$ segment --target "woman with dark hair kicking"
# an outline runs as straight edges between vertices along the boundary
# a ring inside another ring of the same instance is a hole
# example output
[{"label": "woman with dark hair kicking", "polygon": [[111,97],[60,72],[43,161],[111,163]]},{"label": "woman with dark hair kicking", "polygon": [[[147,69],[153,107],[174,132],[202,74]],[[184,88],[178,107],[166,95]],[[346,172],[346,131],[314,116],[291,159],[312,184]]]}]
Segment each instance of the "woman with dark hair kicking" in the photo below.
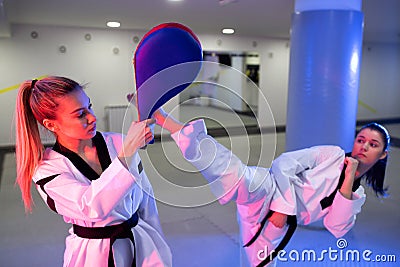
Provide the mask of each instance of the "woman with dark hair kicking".
[{"label": "woman with dark hair kicking", "polygon": [[[377,196],[385,196],[384,180],[390,137],[386,129],[377,123],[373,123],[363,126],[356,136],[352,151],[346,154],[339,146],[316,146],[300,150],[284,153],[273,161],[271,168],[245,165],[229,150],[208,135],[204,122],[200,119],[184,125],[160,109],[155,114],[156,123],[170,132],[185,158],[198,169],[209,183],[211,189],[222,205],[232,200],[236,202],[241,238],[246,253],[242,253],[242,265],[247,266],[263,266],[269,263],[277,253],[288,241],[298,223],[306,225],[316,221],[322,220],[326,228],[336,237],[342,237],[353,227],[356,217],[365,201],[365,192],[359,181],[366,179],[368,185],[372,186]],[[258,254],[263,250],[268,256]],[[268,254],[264,249],[268,247]]]}]

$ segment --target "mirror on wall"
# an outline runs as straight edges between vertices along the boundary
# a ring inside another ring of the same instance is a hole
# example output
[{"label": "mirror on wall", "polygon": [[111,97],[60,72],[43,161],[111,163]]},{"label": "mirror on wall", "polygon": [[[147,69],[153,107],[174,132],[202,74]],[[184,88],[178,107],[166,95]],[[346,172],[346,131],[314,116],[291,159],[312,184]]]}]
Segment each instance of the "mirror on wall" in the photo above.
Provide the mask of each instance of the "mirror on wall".
[{"label": "mirror on wall", "polygon": [[258,94],[260,63],[260,59],[258,53],[254,52],[234,51],[203,51],[204,64],[198,76],[198,81],[182,92],[179,97],[180,107],[180,116],[182,120],[187,121],[200,117],[205,119],[208,128],[248,126],[257,126]]}]

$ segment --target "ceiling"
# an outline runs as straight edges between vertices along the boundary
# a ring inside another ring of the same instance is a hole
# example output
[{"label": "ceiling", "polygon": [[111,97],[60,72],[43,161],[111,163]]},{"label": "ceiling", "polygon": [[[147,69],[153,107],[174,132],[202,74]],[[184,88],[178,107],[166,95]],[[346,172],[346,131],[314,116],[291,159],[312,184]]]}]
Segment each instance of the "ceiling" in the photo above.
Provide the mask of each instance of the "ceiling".
[{"label": "ceiling", "polygon": [[[243,36],[262,37],[289,38],[289,32],[295,0],[186,0],[179,2],[173,2],[164,0],[33,0],[0,0],[0,33],[12,34],[12,24],[27,24],[105,28],[106,20],[117,20],[121,22],[121,29],[132,30],[148,30],[159,23],[173,21],[185,24],[198,34],[220,34],[222,28],[231,27],[235,29],[237,35]],[[364,42],[374,42],[400,43],[400,0],[363,0],[362,9],[365,17]],[[222,1],[228,4],[221,5]]]}]

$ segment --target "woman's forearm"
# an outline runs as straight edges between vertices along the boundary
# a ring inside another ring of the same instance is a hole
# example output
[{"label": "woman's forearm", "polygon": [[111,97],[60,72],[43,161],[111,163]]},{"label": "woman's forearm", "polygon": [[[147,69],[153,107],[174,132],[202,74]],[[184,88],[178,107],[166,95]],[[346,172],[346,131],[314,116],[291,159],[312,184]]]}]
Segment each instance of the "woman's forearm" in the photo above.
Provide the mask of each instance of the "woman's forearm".
[{"label": "woman's forearm", "polygon": [[153,115],[155,119],[157,124],[168,131],[172,134],[181,130],[185,125],[179,121],[169,114],[167,114],[161,107],[160,109],[156,111]]},{"label": "woman's forearm", "polygon": [[355,159],[351,157],[346,157],[345,160],[345,164],[347,165],[345,171],[345,178],[343,183],[339,191],[346,198],[351,200],[352,198],[352,189],[356,175],[358,165],[358,161]]},{"label": "woman's forearm", "polygon": [[165,120],[162,127],[169,131],[172,134],[181,130],[184,126],[184,124],[178,121],[172,117],[171,116],[167,116]]},{"label": "woman's forearm", "polygon": [[344,197],[350,200],[352,199],[352,189],[354,181],[354,179],[348,178],[350,179],[345,179],[339,191]]}]

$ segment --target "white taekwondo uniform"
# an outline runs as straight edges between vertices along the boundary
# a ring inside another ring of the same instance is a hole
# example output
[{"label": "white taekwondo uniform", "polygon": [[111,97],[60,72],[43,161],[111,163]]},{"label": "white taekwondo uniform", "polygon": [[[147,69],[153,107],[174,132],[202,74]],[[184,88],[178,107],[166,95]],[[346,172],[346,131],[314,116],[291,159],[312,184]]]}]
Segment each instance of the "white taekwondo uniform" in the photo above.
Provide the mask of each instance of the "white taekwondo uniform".
[{"label": "white taekwondo uniform", "polygon": [[161,228],[151,185],[142,167],[139,155],[136,153],[129,169],[125,168],[117,157],[122,145],[122,135],[114,133],[103,133],[97,132],[96,136],[92,139],[97,151],[103,171],[100,176],[82,159],[76,154],[57,143],[53,148],[46,149],[43,159],[36,170],[33,180],[37,185],[38,191],[49,207],[62,216],[65,222],[84,227],[101,227],[121,224],[137,214],[139,218],[132,229],[128,228],[129,234],[134,237],[134,243],[128,238],[116,239],[110,251],[110,238],[89,239],[76,236],[72,227],[66,239],[66,249],[64,255],[64,266],[94,266],[99,267],[108,266],[109,252],[114,262],[117,267],[131,266],[135,256],[137,266],[172,266],[172,259],[170,249],[166,243]]},{"label": "white taekwondo uniform", "polygon": [[[235,201],[237,206],[237,214],[242,244],[248,242],[254,235],[260,226],[261,220],[267,215],[270,210],[297,216],[297,223],[305,225],[323,219],[324,226],[336,237],[340,237],[347,233],[354,225],[356,214],[360,212],[361,208],[365,201],[364,188],[358,184],[353,188],[352,200],[347,199],[339,192],[333,191],[337,188],[344,164],[345,152],[338,146],[317,146],[292,152],[285,153],[273,161],[271,168],[266,168],[254,166],[246,166],[229,150],[208,135],[204,121],[198,120],[188,124],[179,132],[172,134],[184,157],[198,169],[209,183],[211,190],[218,197],[220,204],[225,204],[230,201]],[[260,235],[252,245],[243,249],[247,253],[242,253],[242,266],[255,266],[260,263],[258,252],[267,246],[269,250],[274,249],[285,234],[287,226],[280,229],[267,222]],[[321,201],[331,195],[331,202],[323,209]]]}]

